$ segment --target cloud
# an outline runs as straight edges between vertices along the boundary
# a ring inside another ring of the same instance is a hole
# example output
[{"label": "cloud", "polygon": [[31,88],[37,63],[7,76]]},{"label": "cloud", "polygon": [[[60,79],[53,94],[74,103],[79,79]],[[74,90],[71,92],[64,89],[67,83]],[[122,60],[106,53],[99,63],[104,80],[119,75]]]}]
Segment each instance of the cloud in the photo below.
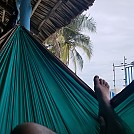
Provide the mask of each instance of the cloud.
[{"label": "cloud", "polygon": [[[134,60],[134,26],[133,28],[134,20],[134,1],[132,0],[127,1],[125,0],[114,0],[110,1],[102,0],[96,0],[94,4],[86,13],[93,17],[96,22],[97,26],[97,33],[94,34],[86,32],[84,33],[90,36],[93,43],[93,55],[90,61],[91,62],[87,61],[86,55],[84,58],[85,59],[83,72],[79,71],[78,72],[78,76],[80,76],[86,83],[92,87],[93,87],[93,79],[94,75],[98,74],[99,75],[105,79],[110,83],[111,88],[113,88],[113,76],[112,65],[113,63],[118,64],[119,64],[124,61],[123,60],[124,55],[125,56],[127,57],[127,61],[128,63]],[[118,69],[119,74],[118,75],[117,88],[123,88],[124,80],[123,82],[124,72],[120,72]]]}]

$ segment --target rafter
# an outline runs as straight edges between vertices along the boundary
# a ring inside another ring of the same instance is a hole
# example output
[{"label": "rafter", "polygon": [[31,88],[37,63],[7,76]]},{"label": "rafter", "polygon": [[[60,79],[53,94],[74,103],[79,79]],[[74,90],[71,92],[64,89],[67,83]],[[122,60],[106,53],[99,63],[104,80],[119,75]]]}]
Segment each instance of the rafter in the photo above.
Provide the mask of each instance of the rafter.
[{"label": "rafter", "polygon": [[6,11],[4,10],[3,9],[2,18],[2,22],[4,22],[5,16]]},{"label": "rafter", "polygon": [[41,0],[38,0],[34,7],[32,11],[31,16],[31,18],[37,8],[41,2]]},{"label": "rafter", "polygon": [[6,3],[8,3],[8,0],[6,0]]},{"label": "rafter", "polygon": [[[3,9],[2,18],[2,24],[4,22],[5,18],[6,11],[7,10]],[[8,0],[6,0],[6,4],[5,2],[6,6],[8,4]]]},{"label": "rafter", "polygon": [[48,14],[43,20],[40,24],[38,28],[40,31],[40,29],[42,26],[47,20],[55,11],[55,9],[57,9],[62,2],[62,0],[59,0],[55,5],[51,11],[50,9],[50,12]]},{"label": "rafter", "polygon": [[1,8],[5,10],[10,13],[11,13],[12,9],[12,7],[10,5],[6,4],[6,2],[1,1],[0,4],[0,8]]}]

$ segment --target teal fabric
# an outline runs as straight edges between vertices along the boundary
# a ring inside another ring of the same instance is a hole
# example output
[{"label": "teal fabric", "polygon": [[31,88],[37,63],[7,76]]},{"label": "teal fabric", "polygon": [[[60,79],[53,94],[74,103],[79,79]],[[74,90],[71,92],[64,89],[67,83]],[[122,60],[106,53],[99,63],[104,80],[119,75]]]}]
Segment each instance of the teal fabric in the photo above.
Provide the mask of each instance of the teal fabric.
[{"label": "teal fabric", "polygon": [[128,134],[134,134],[134,93],[131,95],[126,99],[119,105],[114,109],[115,111],[121,119],[122,121],[122,123],[126,129],[127,133]]},{"label": "teal fabric", "polygon": [[98,115],[98,105],[96,99],[91,95],[65,71],[52,59],[50,57],[48,53],[42,53],[42,52],[33,38],[28,32],[21,27],[18,27],[11,37],[8,42],[2,50],[0,54],[0,60],[1,68],[0,74],[1,78],[0,85],[1,88],[0,93],[0,116],[1,114],[0,123],[0,134],[9,134],[15,126],[24,122],[35,122],[43,125],[60,134],[67,134],[65,133],[74,134],[87,134],[91,131],[94,134],[98,133],[99,129],[99,125],[97,121]]},{"label": "teal fabric", "polygon": [[[64,65],[57,62],[56,58],[38,43],[24,28],[19,26],[16,30],[12,35],[6,44],[2,49],[0,53],[0,116],[0,134],[8,134],[19,124],[26,122],[35,122],[43,125],[60,134],[99,134],[99,130],[100,128],[98,120],[98,103],[93,94],[87,91],[69,72],[64,69]],[[126,129],[134,133],[134,94],[132,94],[119,105],[115,109],[116,112],[125,124]]]}]

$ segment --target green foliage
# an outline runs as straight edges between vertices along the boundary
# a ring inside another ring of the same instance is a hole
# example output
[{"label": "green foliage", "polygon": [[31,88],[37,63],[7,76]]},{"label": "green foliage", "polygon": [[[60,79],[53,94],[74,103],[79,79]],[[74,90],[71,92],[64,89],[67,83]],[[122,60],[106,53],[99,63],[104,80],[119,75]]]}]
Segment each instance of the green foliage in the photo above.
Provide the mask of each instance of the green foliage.
[{"label": "green foliage", "polygon": [[45,45],[47,45],[48,49],[51,51],[60,59],[67,65],[69,64],[69,60],[71,59],[73,61],[75,69],[75,74],[77,69],[77,64],[82,70],[83,66],[83,59],[81,55],[78,50],[80,48],[84,51],[88,58],[89,59],[91,58],[92,52],[92,46],[91,42],[90,37],[83,34],[82,33],[83,30],[85,29],[89,31],[90,32],[95,32],[96,30],[96,26],[94,21],[93,18],[90,18],[85,15],[79,15],[73,20],[72,21],[68,26],[62,28],[49,37],[45,42]]}]

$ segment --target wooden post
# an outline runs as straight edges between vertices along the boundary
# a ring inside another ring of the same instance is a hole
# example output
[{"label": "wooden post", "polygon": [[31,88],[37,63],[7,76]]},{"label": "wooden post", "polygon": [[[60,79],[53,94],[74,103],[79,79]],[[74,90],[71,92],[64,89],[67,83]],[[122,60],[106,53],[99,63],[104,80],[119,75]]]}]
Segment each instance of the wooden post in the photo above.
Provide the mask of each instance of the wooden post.
[{"label": "wooden post", "polygon": [[17,6],[19,10],[20,8],[20,25],[23,26],[28,30],[30,30],[30,18],[32,9],[31,6],[31,0],[17,0]]}]

